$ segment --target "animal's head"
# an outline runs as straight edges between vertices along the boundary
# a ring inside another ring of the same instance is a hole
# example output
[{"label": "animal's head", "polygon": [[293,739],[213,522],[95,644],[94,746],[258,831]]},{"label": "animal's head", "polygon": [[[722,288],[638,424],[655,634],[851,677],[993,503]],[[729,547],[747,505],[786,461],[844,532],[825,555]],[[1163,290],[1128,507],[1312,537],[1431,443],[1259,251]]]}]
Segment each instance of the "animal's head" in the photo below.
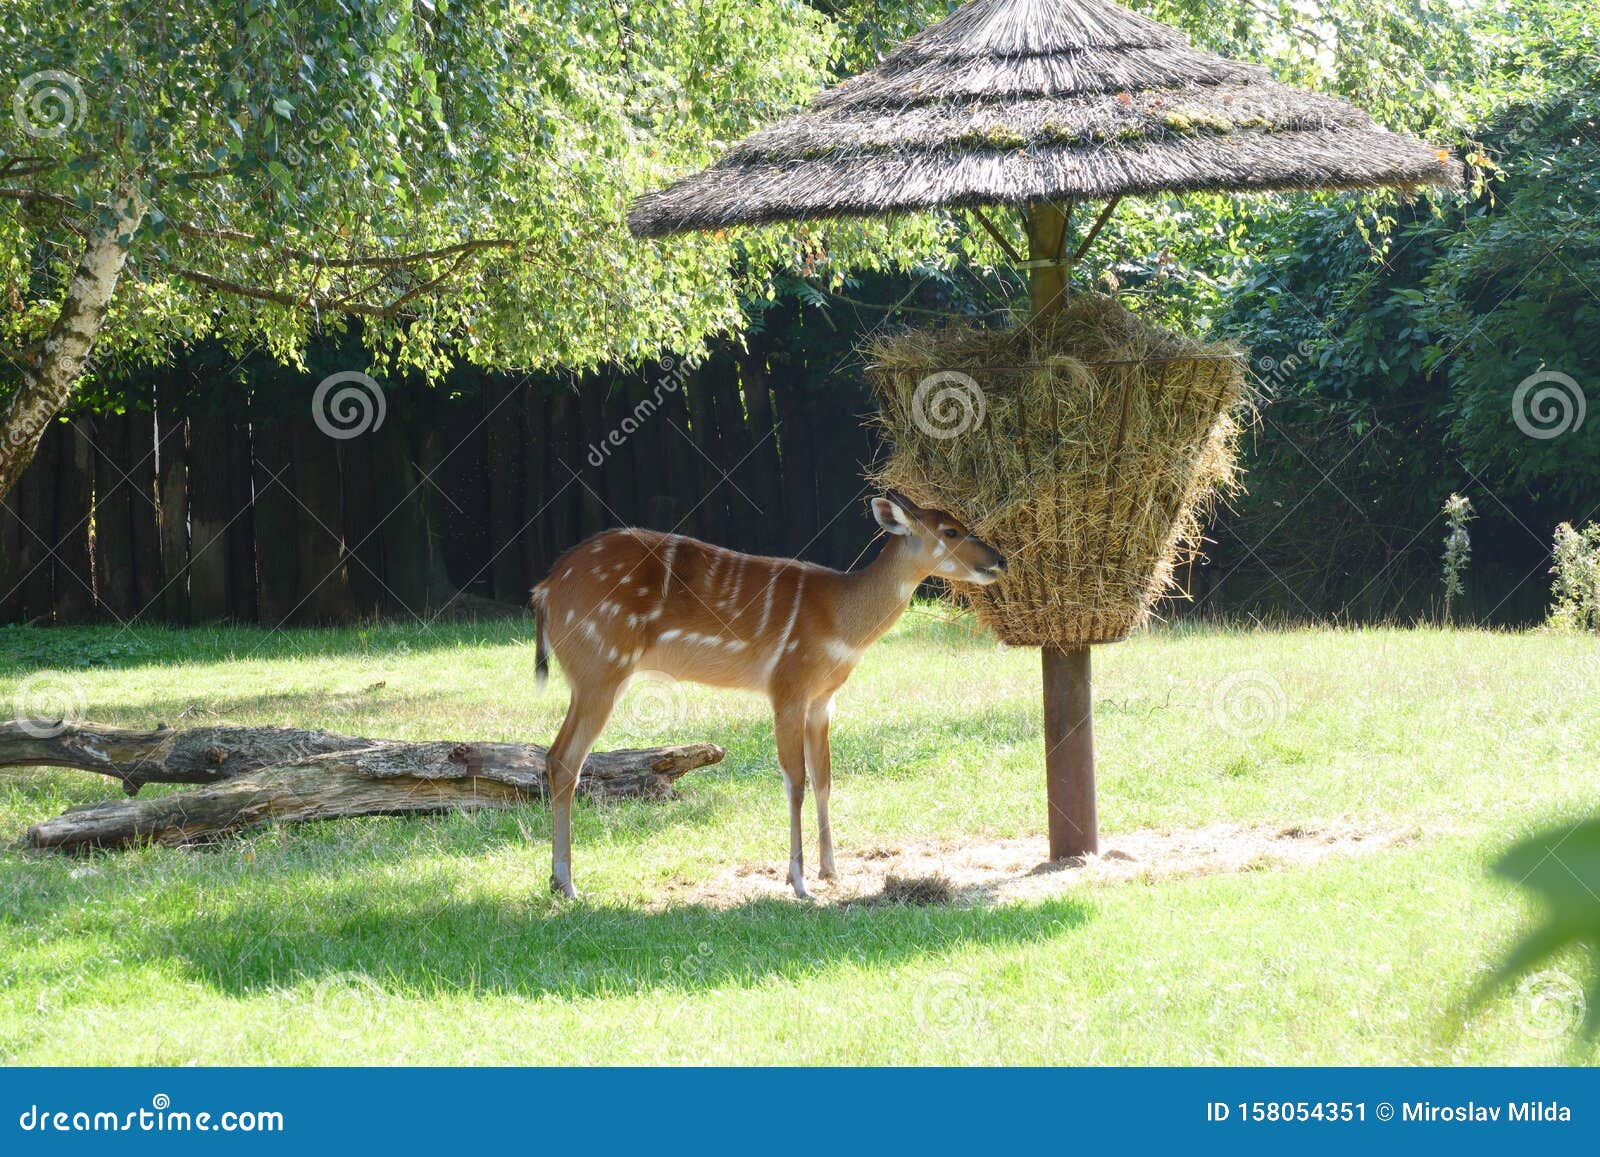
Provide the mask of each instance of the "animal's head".
[{"label": "animal's head", "polygon": [[973,534],[965,524],[948,512],[918,507],[898,491],[891,490],[872,500],[873,514],[880,526],[889,533],[904,537],[926,565],[927,573],[954,580],[984,585],[998,581],[1005,570],[1005,560],[999,551]]}]

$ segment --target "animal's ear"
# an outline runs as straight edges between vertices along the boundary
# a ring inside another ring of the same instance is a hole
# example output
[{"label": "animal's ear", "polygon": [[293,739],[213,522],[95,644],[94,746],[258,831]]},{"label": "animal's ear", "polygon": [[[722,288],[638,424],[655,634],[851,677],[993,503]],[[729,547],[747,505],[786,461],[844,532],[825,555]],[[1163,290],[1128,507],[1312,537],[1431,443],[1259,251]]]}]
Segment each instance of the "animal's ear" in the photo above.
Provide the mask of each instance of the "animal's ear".
[{"label": "animal's ear", "polygon": [[912,531],[909,517],[902,505],[903,500],[892,491],[889,496],[874,497],[871,504],[874,517],[880,526],[890,534],[907,535]]},{"label": "animal's ear", "polygon": [[898,490],[890,488],[885,491],[886,497],[907,515],[913,517],[921,514],[923,509]]}]

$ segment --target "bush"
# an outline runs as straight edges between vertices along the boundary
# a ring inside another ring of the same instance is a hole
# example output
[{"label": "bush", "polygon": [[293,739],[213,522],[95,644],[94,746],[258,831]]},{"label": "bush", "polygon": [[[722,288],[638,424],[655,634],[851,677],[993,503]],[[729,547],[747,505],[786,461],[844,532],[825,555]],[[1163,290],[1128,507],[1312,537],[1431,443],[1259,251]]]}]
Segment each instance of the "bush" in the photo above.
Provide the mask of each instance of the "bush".
[{"label": "bush", "polygon": [[1590,523],[1578,531],[1567,522],[1556,527],[1551,574],[1555,576],[1552,590],[1553,602],[1548,625],[1556,629],[1600,632],[1600,523]]}]

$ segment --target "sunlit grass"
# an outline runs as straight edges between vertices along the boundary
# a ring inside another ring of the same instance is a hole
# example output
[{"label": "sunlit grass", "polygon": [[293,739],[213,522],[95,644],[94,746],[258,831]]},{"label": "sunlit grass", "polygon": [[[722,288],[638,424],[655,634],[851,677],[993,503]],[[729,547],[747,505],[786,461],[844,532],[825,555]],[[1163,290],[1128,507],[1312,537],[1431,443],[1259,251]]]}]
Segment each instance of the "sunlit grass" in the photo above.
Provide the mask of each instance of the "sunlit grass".
[{"label": "sunlit grass", "polygon": [[[1568,1060],[1567,1043],[1530,1033],[1512,995],[1450,1035],[1455,1003],[1524,919],[1521,901],[1487,876],[1484,864],[1516,834],[1588,814],[1600,804],[1600,645],[1562,636],[1416,630],[1239,632],[1153,632],[1095,653],[1102,827],[1107,831],[1355,817],[1374,826],[1417,825],[1429,837],[1397,850],[1291,870],[1084,889],[1070,899],[989,909],[818,909],[767,901],[729,910],[663,905],[663,883],[783,858],[788,837],[766,706],[758,698],[684,687],[680,712],[620,707],[601,747],[709,738],[728,747],[726,762],[688,775],[675,802],[581,805],[576,826],[577,906],[546,895],[548,819],[543,810],[419,820],[360,820],[254,833],[206,850],[152,850],[71,860],[0,852],[0,1055],[19,1062],[970,1062],[1505,1063]],[[535,691],[530,629],[511,623],[270,634],[257,630],[0,630],[0,705],[43,678],[67,681],[90,719],[119,724],[275,723],[401,738],[549,741],[565,705],[560,683]],[[924,611],[908,617],[866,660],[837,701],[834,821],[841,846],[1042,834],[1038,659]],[[116,796],[115,786],[76,771],[0,771],[0,840],[67,806]]]}]

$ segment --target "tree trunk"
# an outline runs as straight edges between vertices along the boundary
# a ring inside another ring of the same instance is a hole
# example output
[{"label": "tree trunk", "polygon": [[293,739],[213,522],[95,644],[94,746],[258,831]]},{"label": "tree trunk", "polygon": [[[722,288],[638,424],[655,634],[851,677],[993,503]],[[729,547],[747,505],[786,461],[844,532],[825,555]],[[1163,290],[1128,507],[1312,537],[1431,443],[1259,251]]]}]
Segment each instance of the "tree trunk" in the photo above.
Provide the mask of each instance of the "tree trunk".
[{"label": "tree trunk", "polygon": [[124,266],[133,235],[143,219],[144,207],[135,185],[125,184],[113,192],[110,222],[97,225],[86,241],[83,255],[70,282],[60,310],[42,346],[37,364],[27,369],[0,419],[0,497],[9,492],[32,460],[45,429],[70,398],[84,370]]},{"label": "tree trunk", "polygon": [[[0,725],[0,766],[67,765],[119,778],[131,795],[146,782],[195,782],[211,784],[197,791],[79,807],[29,828],[23,845],[64,851],[140,843],[183,844],[274,822],[298,822],[372,815],[398,815],[513,807],[545,795],[545,747],[505,743],[397,742],[290,729],[222,727],[185,730],[136,731],[85,723],[64,727],[58,735],[40,738],[16,723]],[[713,744],[701,743],[632,751],[593,753],[585,763],[580,790],[599,798],[668,798],[674,782],[688,771],[720,761],[725,751]]]}]

